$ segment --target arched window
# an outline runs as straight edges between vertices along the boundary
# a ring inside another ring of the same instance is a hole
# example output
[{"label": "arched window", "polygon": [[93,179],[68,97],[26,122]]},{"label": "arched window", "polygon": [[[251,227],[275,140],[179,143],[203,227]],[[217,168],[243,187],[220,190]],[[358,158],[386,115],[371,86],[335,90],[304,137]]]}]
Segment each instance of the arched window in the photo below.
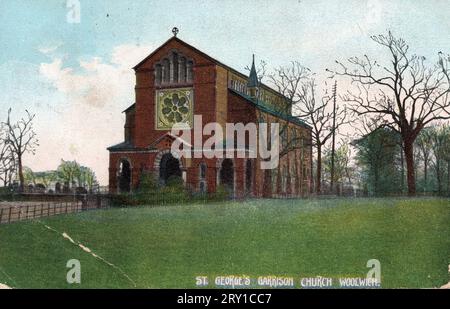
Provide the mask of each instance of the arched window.
[{"label": "arched window", "polygon": [[201,193],[205,193],[206,191],[206,185],[207,187],[206,179],[207,165],[203,162],[199,164],[199,192]]},{"label": "arched window", "polygon": [[194,62],[187,58],[177,51],[171,51],[168,55],[161,59],[160,62],[156,63],[154,67],[155,73],[155,85],[159,86],[168,84],[173,85],[191,83],[193,82],[193,70]]},{"label": "arched window", "polygon": [[179,79],[178,79],[180,83],[185,83],[186,81],[186,58],[184,57],[180,57],[179,62],[179,70],[178,68],[179,75]]},{"label": "arched window", "polygon": [[162,63],[162,82],[165,83],[169,83],[170,81],[170,62],[168,59],[164,59]]},{"label": "arched window", "polygon": [[192,61],[188,61],[186,66],[187,68],[187,82],[192,82],[193,80],[193,63]]},{"label": "arched window", "polygon": [[155,67],[155,82],[157,85],[161,84],[162,80],[162,68],[161,64],[157,64]]},{"label": "arched window", "polygon": [[179,74],[178,70],[179,66],[178,61],[179,61],[178,54],[175,52],[173,52],[172,57],[172,63],[171,68],[172,72],[170,73],[172,74],[171,79],[171,83],[178,83],[178,74]]},{"label": "arched window", "polygon": [[282,180],[281,178],[282,182],[282,189],[283,193],[285,193],[287,189],[287,168],[283,167],[282,170],[282,175],[281,173]]},{"label": "arched window", "polygon": [[201,163],[199,166],[199,174],[200,172],[199,178],[203,180],[204,179],[206,178],[206,171],[207,167],[205,163]]},{"label": "arched window", "polygon": [[200,181],[199,188],[200,193],[206,193],[206,185],[205,181]]}]

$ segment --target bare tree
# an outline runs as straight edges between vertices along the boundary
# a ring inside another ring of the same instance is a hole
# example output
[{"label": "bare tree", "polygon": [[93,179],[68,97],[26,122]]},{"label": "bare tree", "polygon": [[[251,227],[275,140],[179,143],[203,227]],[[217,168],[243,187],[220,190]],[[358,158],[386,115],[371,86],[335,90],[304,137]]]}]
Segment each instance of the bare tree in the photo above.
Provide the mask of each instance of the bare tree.
[{"label": "bare tree", "polygon": [[[306,145],[311,143],[309,139],[302,134],[298,134],[295,130],[290,133],[290,124],[294,121],[298,121],[298,117],[295,115],[300,102],[299,95],[299,89],[301,86],[301,82],[309,77],[311,73],[310,70],[302,65],[297,61],[292,61],[288,66],[281,66],[268,73],[266,67],[267,63],[262,60],[256,72],[258,80],[258,87],[262,87],[262,80],[267,76],[270,86],[278,92],[281,96],[280,100],[271,105],[271,109],[279,115],[278,123],[279,127],[279,134],[281,138],[279,145],[279,159],[297,149],[301,149]],[[271,171],[266,170],[264,183],[269,185],[272,181],[271,178],[272,176]],[[288,181],[290,184],[290,160],[287,160]],[[257,103],[262,92],[260,88],[256,97]],[[257,118],[262,119],[263,112],[258,111]],[[263,190],[267,192],[271,191],[271,186]],[[267,146],[270,150],[271,144],[270,139]],[[298,166],[295,166],[296,171],[298,171]],[[245,70],[251,70],[248,66]],[[303,153],[301,156],[303,161]]]},{"label": "bare tree", "polygon": [[299,115],[301,99],[301,92],[300,92],[303,82],[311,76],[311,71],[302,65],[297,61],[292,61],[289,66],[281,66],[275,69],[273,73],[269,74],[268,78],[273,86],[284,98],[282,104],[278,104],[273,107],[277,113],[283,116],[279,122],[279,133],[281,138],[280,149],[280,158],[282,157],[291,151],[299,148],[306,142],[303,136],[291,137],[287,138],[289,127],[290,117],[295,117],[292,115]]},{"label": "bare tree", "polygon": [[413,196],[416,192],[414,161],[414,143],[421,130],[432,122],[437,120],[450,119],[450,73],[449,69],[450,57],[439,52],[437,63],[431,67],[426,66],[424,57],[409,53],[409,47],[403,39],[394,37],[389,31],[387,35],[371,36],[372,40],[388,50],[390,58],[390,64],[383,66],[366,55],[362,58],[354,57],[348,59],[348,64],[336,61],[339,68],[334,71],[327,70],[335,75],[349,77],[353,84],[357,86],[357,91],[349,91],[343,97],[346,101],[351,103],[351,109],[357,116],[370,115],[376,117],[383,116],[384,125],[390,127],[399,133],[402,139],[402,145],[407,167],[408,194]]},{"label": "bare tree", "polygon": [[0,128],[0,179],[5,187],[10,184],[15,171],[16,165],[14,154],[11,150],[11,147],[7,141],[5,136],[7,136],[5,126],[1,125]]},{"label": "bare tree", "polygon": [[346,110],[345,108],[336,107],[334,127],[333,126],[333,120],[334,112],[332,107],[333,101],[333,96],[326,93],[320,98],[317,98],[317,86],[315,79],[311,78],[306,82],[302,84],[298,92],[299,98],[299,112],[301,113],[302,117],[312,128],[312,145],[316,147],[317,155],[316,178],[316,193],[321,194],[322,172],[322,154],[324,146],[338,129],[343,125],[347,123]]},{"label": "bare tree", "polygon": [[[352,181],[352,169],[350,165],[351,154],[351,150],[349,144],[346,140],[341,140],[335,148],[334,155],[334,163],[332,162],[333,158],[333,154],[332,145],[327,146],[324,152],[324,178],[328,178],[330,185],[330,192],[340,195],[343,183],[347,180],[351,185]],[[331,191],[331,181],[333,176],[336,186],[336,191]]]},{"label": "bare tree", "polygon": [[7,121],[3,123],[6,129],[6,142],[9,146],[14,155],[17,160],[18,172],[20,184],[20,190],[23,191],[24,182],[23,167],[23,155],[26,153],[30,153],[34,154],[36,149],[38,145],[38,140],[35,132],[33,128],[33,121],[36,115],[30,113],[26,109],[26,117],[22,118],[18,121],[14,123],[11,120],[11,107],[8,111]]}]

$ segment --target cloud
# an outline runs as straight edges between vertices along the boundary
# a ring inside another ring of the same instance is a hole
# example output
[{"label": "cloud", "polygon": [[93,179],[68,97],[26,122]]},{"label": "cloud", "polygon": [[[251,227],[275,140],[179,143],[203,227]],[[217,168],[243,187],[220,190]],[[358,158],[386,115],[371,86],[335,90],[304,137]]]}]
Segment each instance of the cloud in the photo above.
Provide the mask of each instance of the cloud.
[{"label": "cloud", "polygon": [[59,43],[49,44],[51,45],[42,46],[38,47],[38,51],[46,55],[51,54],[57,50],[57,49],[63,45],[61,42],[57,42]]},{"label": "cloud", "polygon": [[[137,46],[130,44],[115,46],[107,60],[97,57],[92,57],[85,60],[80,60],[76,66],[71,67],[65,66],[63,58],[55,57],[49,62],[40,64],[39,71],[40,75],[50,83],[56,93],[63,98],[65,108],[51,126],[47,126],[47,131],[42,131],[40,138],[41,145],[30,166],[36,170],[43,169],[56,168],[61,158],[68,160],[75,160],[94,169],[101,183],[107,185],[109,159],[106,147],[122,141],[124,120],[121,111],[134,102],[134,94],[135,76],[132,67],[149,54],[153,49],[149,46]],[[54,167],[49,167],[50,161]]]}]

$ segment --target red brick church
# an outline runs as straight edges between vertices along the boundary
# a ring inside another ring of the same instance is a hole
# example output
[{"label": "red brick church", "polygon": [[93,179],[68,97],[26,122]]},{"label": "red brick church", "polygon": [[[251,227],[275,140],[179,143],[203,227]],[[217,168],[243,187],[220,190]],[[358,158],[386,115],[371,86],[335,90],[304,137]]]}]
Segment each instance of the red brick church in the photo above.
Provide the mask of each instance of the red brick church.
[{"label": "red brick church", "polygon": [[[254,61],[249,77],[227,66],[178,38],[175,33],[172,37],[134,67],[136,76],[135,95],[135,103],[125,110],[124,142],[107,148],[110,152],[109,173],[109,188],[111,192],[131,192],[138,187],[142,173],[147,172],[154,173],[162,186],[171,177],[181,177],[186,187],[193,192],[215,192],[219,185],[226,187],[237,197],[249,196],[266,197],[281,195],[304,196],[311,191],[312,165],[311,128],[289,112],[280,112],[279,106],[283,104],[285,98],[274,90],[258,81]],[[225,123],[282,123],[284,128],[280,132],[281,146],[295,139],[295,147],[291,147],[280,156],[278,168],[261,170],[259,157],[253,158],[176,158],[170,153],[171,145],[175,138],[171,133],[172,124],[179,122],[192,126],[193,115],[201,115],[203,124],[210,122],[217,122],[225,128]]]}]

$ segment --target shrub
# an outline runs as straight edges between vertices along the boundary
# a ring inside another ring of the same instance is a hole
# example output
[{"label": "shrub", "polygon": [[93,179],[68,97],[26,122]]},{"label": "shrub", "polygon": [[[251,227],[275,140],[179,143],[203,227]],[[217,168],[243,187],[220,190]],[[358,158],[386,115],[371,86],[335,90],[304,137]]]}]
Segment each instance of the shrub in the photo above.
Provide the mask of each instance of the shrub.
[{"label": "shrub", "polygon": [[159,186],[157,178],[154,173],[146,171],[148,172],[142,172],[139,182],[139,184],[137,192],[139,193],[143,193],[151,191],[156,190]]},{"label": "shrub", "polygon": [[153,172],[144,172],[141,176],[138,188],[134,193],[129,193],[114,195],[111,200],[111,205],[117,207],[145,205],[161,205],[180,204],[192,202],[198,202],[203,203],[221,201],[228,199],[230,195],[229,191],[223,186],[218,186],[215,193],[190,193],[186,188],[181,177],[173,176],[169,177],[165,185],[159,184],[158,178]]}]

